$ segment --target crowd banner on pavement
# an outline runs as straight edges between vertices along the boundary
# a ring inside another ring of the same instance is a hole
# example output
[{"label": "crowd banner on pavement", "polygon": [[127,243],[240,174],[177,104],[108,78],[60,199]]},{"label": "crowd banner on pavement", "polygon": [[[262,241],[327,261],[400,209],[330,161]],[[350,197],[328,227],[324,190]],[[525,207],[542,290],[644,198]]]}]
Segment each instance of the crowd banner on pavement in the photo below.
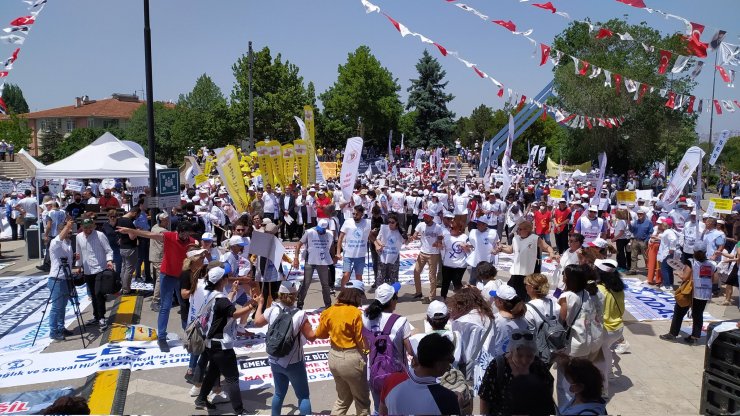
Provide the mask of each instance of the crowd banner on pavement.
[{"label": "crowd banner on pavement", "polygon": [[[306,141],[302,139],[294,140],[294,146],[295,156],[296,160],[301,184],[305,187],[309,185],[308,178],[308,169],[307,148]],[[302,126],[302,121],[299,120]]]},{"label": "crowd banner on pavement", "polygon": [[62,388],[55,388],[40,390],[10,393],[0,395],[0,414],[42,414],[43,410],[52,405],[57,399],[74,393],[73,387],[64,387]]},{"label": "crowd banner on pavement", "polygon": [[358,170],[362,152],[363,143],[363,139],[359,137],[354,137],[347,140],[347,144],[345,150],[342,164],[341,175],[341,189],[345,200],[349,202],[354,188],[355,182],[358,174]]},{"label": "crowd banner on pavement", "polygon": [[722,130],[721,134],[714,147],[709,159],[708,163],[710,166],[714,166],[724,147],[729,138],[730,134],[730,130]]},{"label": "crowd banner on pavement", "polygon": [[217,168],[223,184],[224,184],[237,209],[242,212],[246,212],[249,208],[247,201],[247,194],[241,170],[239,158],[235,146],[229,145],[222,150],[217,156]]},{"label": "crowd banner on pavement", "polygon": [[591,170],[591,162],[586,162],[582,164],[578,165],[566,165],[558,164],[548,157],[546,165],[547,169],[546,176],[553,178],[558,177],[561,171],[565,173],[572,173],[578,170],[583,172],[587,172]]},{"label": "crowd banner on pavement", "polygon": [[[267,358],[247,358],[237,359],[237,364],[239,369],[240,383],[240,388],[242,391],[255,389],[265,387],[274,383],[273,378],[273,374]],[[328,364],[328,351],[324,351],[305,353],[304,362],[309,382],[325,381],[334,379]]]},{"label": "crowd banner on pavement", "polygon": [[304,108],[304,120],[308,137],[306,141],[307,147],[307,160],[308,164],[307,168],[308,174],[308,183],[312,184],[316,182],[316,162],[315,139],[315,134],[314,111],[312,106],[306,105]]},{"label": "crowd banner on pavement", "polygon": [[617,204],[635,203],[637,198],[637,192],[635,191],[617,191],[616,198]]},{"label": "crowd banner on pavement", "polygon": [[[624,277],[623,280],[625,284],[625,309],[638,321],[672,320],[675,302],[674,295],[649,286],[645,284],[638,278],[630,278]],[[704,315],[704,321],[712,321],[717,320],[705,310]],[[684,320],[692,320],[687,315]]]},{"label": "crowd banner on pavement", "polygon": [[665,206],[673,205],[682,192],[684,187],[697,168],[705,154],[703,150],[696,146],[691,146],[686,152],[674,173],[669,184],[666,188],[663,195],[662,201]]}]

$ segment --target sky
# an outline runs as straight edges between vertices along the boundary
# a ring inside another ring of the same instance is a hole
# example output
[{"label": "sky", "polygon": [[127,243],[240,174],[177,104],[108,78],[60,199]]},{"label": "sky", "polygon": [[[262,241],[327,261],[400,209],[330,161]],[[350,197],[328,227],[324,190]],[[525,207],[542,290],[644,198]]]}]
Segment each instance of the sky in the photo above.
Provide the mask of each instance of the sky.
[{"label": "sky", "polygon": [[[426,46],[413,36],[402,37],[381,14],[366,14],[360,0],[229,0],[151,0],[154,99],[176,101],[179,95],[191,91],[198,76],[206,72],[228,97],[234,85],[232,66],[246,51],[250,39],[256,51],[266,46],[299,67],[305,82],[313,81],[319,94],[336,82],[338,66],[346,62],[348,54],[361,45],[368,45],[375,56],[399,81],[402,101],[406,101],[409,80],[417,77],[415,66]],[[114,93],[138,93],[142,98],[145,85],[143,27],[143,0],[50,0],[30,32],[7,82],[20,85],[32,111],[74,104],[75,97],[87,95],[92,99],[108,98]],[[539,55],[533,59],[531,43],[503,28],[480,19],[441,0],[373,0],[376,5],[409,28],[440,43],[512,89],[532,98],[552,79],[552,65],[539,66]],[[712,0],[711,5],[694,0],[645,0],[647,5],[705,25],[704,42],[719,28],[728,31],[726,42],[739,43],[740,29],[735,25],[740,14],[740,0]],[[455,96],[449,107],[458,116],[466,116],[480,104],[502,109],[505,100],[496,96],[497,88],[457,61],[430,49],[446,71],[447,91]],[[469,0],[464,3],[495,19],[512,20],[521,29],[533,28],[532,38],[547,44],[569,24],[566,19],[517,0]],[[590,18],[593,23],[620,16],[635,24],[644,21],[664,34],[684,31],[683,23],[609,0],[551,0],[556,7],[578,20]],[[27,14],[27,5],[20,0],[0,0],[0,23]],[[713,56],[709,56],[693,94],[711,97]],[[714,133],[723,129],[740,130],[740,111],[714,116]],[[717,74],[716,99],[740,99],[739,88],[729,88]],[[704,113],[696,129],[701,135],[709,132],[709,114]],[[10,55],[17,45],[0,44],[0,59]]]}]

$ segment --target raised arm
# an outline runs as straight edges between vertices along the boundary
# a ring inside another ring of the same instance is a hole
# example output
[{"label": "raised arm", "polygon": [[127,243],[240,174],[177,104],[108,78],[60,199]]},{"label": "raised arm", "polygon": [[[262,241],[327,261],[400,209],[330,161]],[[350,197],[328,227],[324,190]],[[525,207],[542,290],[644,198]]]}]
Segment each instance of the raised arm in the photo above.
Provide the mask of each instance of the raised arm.
[{"label": "raised arm", "polygon": [[157,241],[163,241],[164,237],[163,233],[157,233],[149,231],[141,230],[133,228],[121,227],[117,227],[116,230],[120,233],[130,234],[128,236],[146,238]]}]

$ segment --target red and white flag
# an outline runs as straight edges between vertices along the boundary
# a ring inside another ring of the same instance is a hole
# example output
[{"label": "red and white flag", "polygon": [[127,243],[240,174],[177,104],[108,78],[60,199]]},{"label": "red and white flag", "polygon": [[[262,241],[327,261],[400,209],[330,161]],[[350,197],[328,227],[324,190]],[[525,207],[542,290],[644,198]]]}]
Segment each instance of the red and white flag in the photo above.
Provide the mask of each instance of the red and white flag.
[{"label": "red and white flag", "polygon": [[715,99],[713,101],[715,109],[717,115],[721,115],[722,113],[722,107],[720,104],[719,100]]},{"label": "red and white flag", "polygon": [[606,38],[611,37],[613,36],[613,32],[605,28],[600,28],[600,29],[596,36],[594,37],[597,39],[602,39]]},{"label": "red and white flag", "polygon": [[665,74],[667,68],[669,63],[672,56],[672,52],[665,50],[660,50],[660,62],[658,70],[659,75],[660,74]]},{"label": "red and white flag", "polygon": [[539,8],[547,10],[550,10],[552,14],[556,13],[557,10],[550,1],[546,3],[542,3],[538,4],[537,3],[533,4],[532,5]]},{"label": "red and white flag", "polygon": [[669,108],[674,109],[675,103],[676,94],[675,93],[671,91],[668,95],[669,98],[665,104],[665,106]]},{"label": "red and white flag", "polygon": [[633,7],[640,8],[645,8],[647,7],[643,0],[617,0],[618,2],[626,4]]},{"label": "red and white flag", "polygon": [[716,65],[716,68],[725,83],[730,83],[731,81],[730,77],[725,68],[719,65]]},{"label": "red and white flag", "polygon": [[516,26],[511,20],[507,21],[499,20],[492,20],[492,22],[506,28],[507,29],[513,32],[517,31],[516,30]]},{"label": "red and white flag", "polygon": [[694,112],[694,108],[693,110],[695,100],[695,96],[690,96],[688,102],[688,106],[686,112],[690,114]]},{"label": "red and white flag", "polygon": [[695,56],[703,58],[707,57],[707,52],[708,44],[700,41],[701,34],[702,34],[705,26],[697,23],[690,22],[690,27],[691,31],[688,37],[686,38],[687,42],[687,47],[690,53]]},{"label": "red and white flag", "polygon": [[13,64],[17,59],[20,49],[21,48],[17,48],[9,58],[8,57],[4,63],[3,61],[3,66],[8,67],[8,66]]},{"label": "red and white flag", "polygon": [[620,95],[621,90],[622,76],[619,74],[614,74],[615,83],[615,87],[616,95]]},{"label": "red and white flag", "polygon": [[550,55],[550,50],[551,50],[550,46],[549,46],[545,44],[540,44],[541,50],[541,61],[540,66],[544,65],[547,61]]},{"label": "red and white flag", "polygon": [[590,65],[589,62],[585,61],[581,61],[582,65],[581,68],[578,73],[582,76],[586,74]]},{"label": "red and white flag", "polygon": [[10,24],[12,26],[22,26],[31,25],[35,22],[36,16],[37,15],[28,15],[30,16],[25,16],[19,17],[11,21]]},{"label": "red and white flag", "polygon": [[3,114],[7,114],[7,106],[3,99],[0,96],[0,112]]}]

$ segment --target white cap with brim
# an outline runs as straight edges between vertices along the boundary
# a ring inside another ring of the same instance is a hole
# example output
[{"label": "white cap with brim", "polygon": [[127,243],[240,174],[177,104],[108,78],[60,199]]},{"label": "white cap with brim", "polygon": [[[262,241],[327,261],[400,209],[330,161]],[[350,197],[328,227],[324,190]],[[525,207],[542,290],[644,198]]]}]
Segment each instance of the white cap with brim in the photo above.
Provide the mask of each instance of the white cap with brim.
[{"label": "white cap with brim", "polygon": [[500,286],[497,290],[493,290],[488,293],[493,297],[496,297],[503,300],[510,300],[514,299],[517,295],[516,290],[507,284],[505,284]]},{"label": "white cap with brim", "polygon": [[400,288],[400,283],[397,282],[392,285],[385,283],[381,285],[376,289],[375,298],[377,300],[383,305],[388,304],[393,298]]},{"label": "white cap with brim", "polygon": [[433,300],[429,305],[426,313],[428,318],[438,318],[445,317],[449,315],[449,311],[447,306],[445,303],[438,300]]},{"label": "white cap with brim", "polygon": [[207,252],[207,250],[202,248],[197,248],[199,249],[194,249],[187,252],[186,255],[188,258],[191,257],[197,256],[203,254]]},{"label": "white cap with brim", "polygon": [[208,281],[212,284],[216,284],[222,279],[225,274],[225,270],[223,268],[219,267],[215,267],[208,271]]},{"label": "white cap with brim", "polygon": [[329,224],[328,220],[324,218],[319,220],[317,226],[316,225],[317,230],[322,231],[322,232],[328,229],[329,225]]},{"label": "white cap with brim", "polygon": [[297,282],[293,281],[282,281],[278,291],[278,293],[289,294],[294,294],[298,292],[299,286]]},{"label": "white cap with brim", "polygon": [[242,247],[246,245],[242,237],[238,236],[232,236],[229,240],[229,246],[242,246]]}]

